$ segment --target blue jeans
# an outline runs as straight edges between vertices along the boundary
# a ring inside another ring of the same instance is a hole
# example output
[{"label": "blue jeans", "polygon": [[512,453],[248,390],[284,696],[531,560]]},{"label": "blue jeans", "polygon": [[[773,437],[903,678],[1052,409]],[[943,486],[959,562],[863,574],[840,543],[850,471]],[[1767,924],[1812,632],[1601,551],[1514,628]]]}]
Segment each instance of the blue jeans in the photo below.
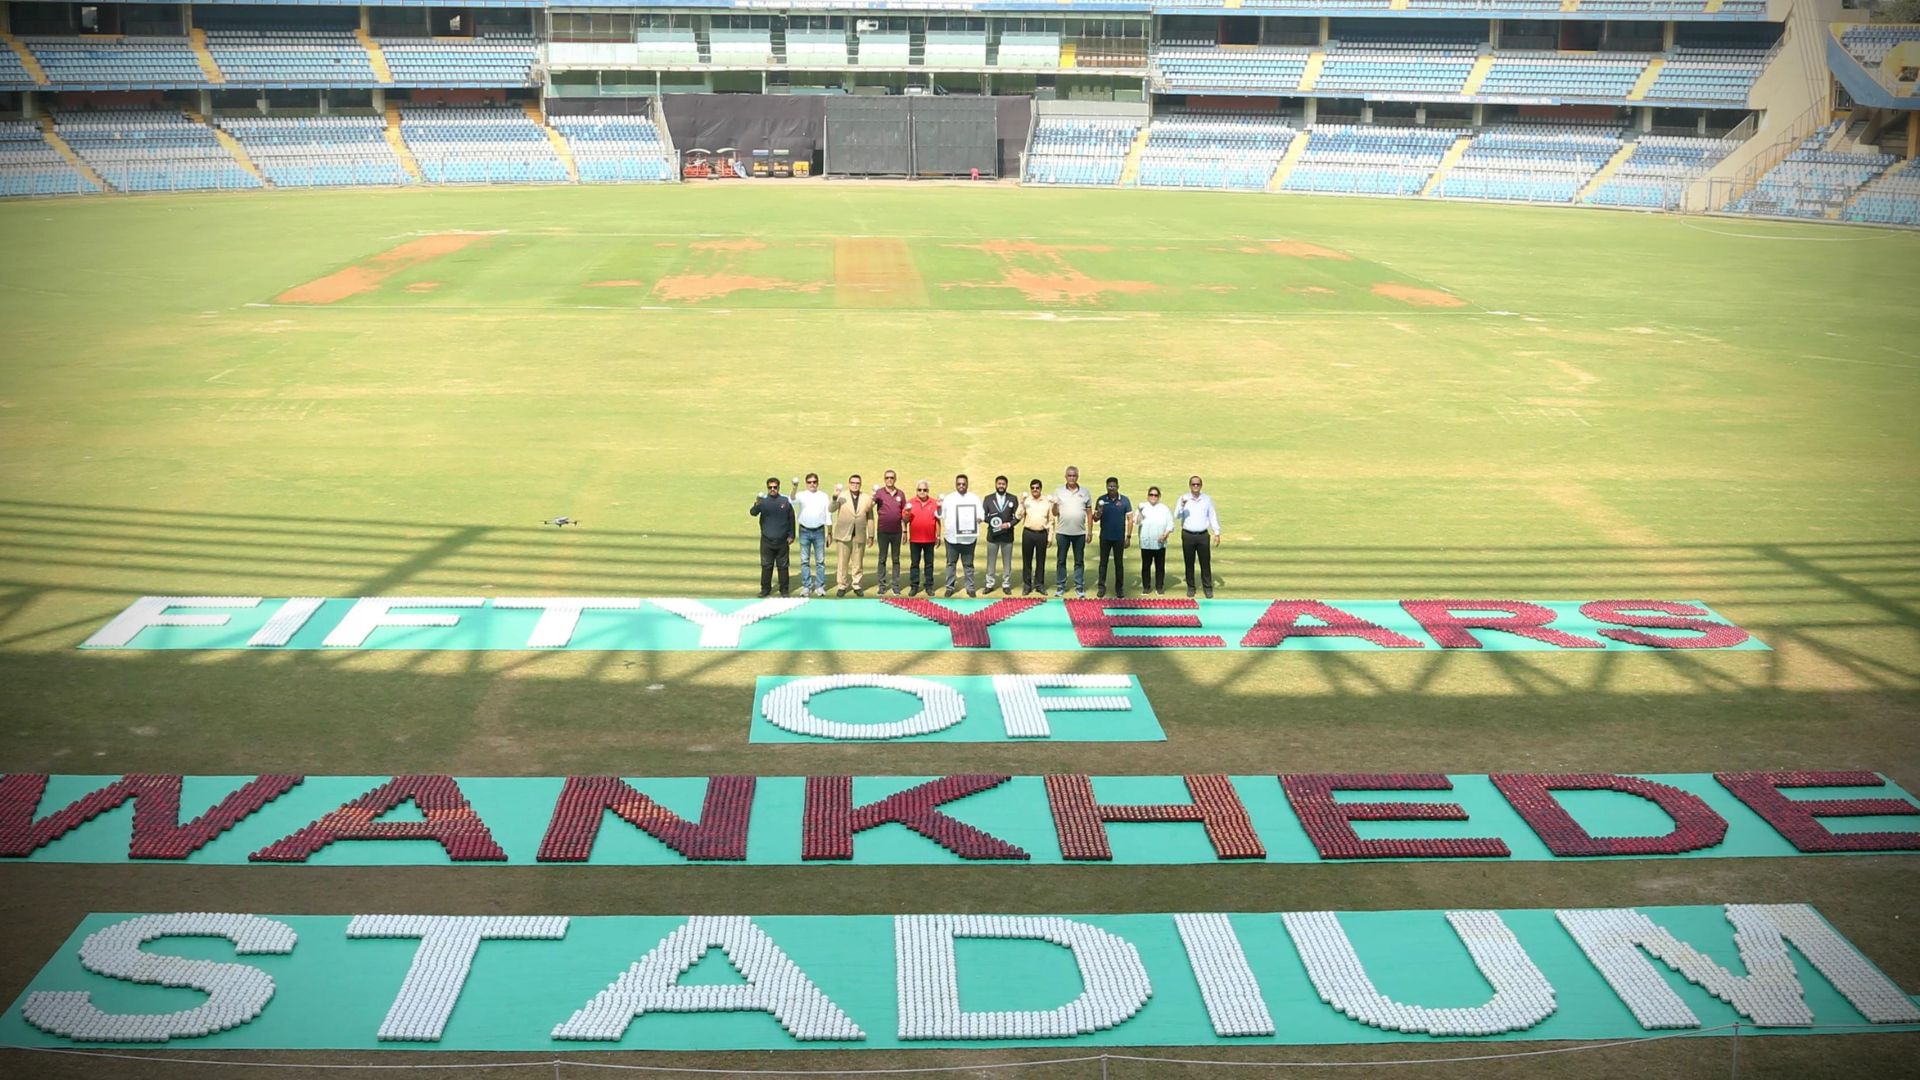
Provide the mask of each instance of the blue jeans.
[{"label": "blue jeans", "polygon": [[801,551],[801,582],[803,590],[825,589],[825,570],[826,530],[823,526],[815,528],[799,528],[799,540]]},{"label": "blue jeans", "polygon": [[1072,585],[1077,592],[1084,593],[1084,558],[1087,538],[1084,534],[1079,536],[1056,535],[1056,581],[1057,591],[1062,594],[1066,591],[1068,580],[1066,567],[1069,549],[1073,556],[1073,570]]}]

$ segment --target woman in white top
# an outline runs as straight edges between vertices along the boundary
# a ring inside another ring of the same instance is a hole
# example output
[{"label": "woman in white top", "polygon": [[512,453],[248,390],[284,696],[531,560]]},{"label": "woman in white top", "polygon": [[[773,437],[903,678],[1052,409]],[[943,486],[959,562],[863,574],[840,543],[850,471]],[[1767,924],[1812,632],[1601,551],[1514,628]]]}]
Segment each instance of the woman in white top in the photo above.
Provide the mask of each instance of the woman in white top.
[{"label": "woman in white top", "polygon": [[1135,534],[1138,538],[1141,557],[1141,587],[1143,594],[1149,592],[1164,594],[1166,542],[1175,527],[1175,520],[1171,508],[1160,501],[1160,490],[1156,485],[1148,488],[1147,499],[1137,510]]}]

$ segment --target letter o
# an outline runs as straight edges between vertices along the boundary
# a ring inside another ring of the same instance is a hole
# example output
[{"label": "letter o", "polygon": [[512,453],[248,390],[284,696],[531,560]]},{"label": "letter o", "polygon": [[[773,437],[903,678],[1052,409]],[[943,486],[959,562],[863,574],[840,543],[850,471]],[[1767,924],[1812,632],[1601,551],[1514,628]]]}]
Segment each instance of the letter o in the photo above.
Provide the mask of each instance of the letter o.
[{"label": "letter o", "polygon": [[[886,675],[833,675],[798,679],[778,686],[762,698],[761,713],[771,724],[790,733],[837,740],[878,740],[902,738],[933,733],[960,723],[966,716],[964,697],[950,686],[920,678]],[[827,720],[813,713],[807,705],[812,697],[829,691],[849,688],[869,688],[893,690],[913,695],[922,706],[918,712],[906,719],[878,724],[861,724]]]}]

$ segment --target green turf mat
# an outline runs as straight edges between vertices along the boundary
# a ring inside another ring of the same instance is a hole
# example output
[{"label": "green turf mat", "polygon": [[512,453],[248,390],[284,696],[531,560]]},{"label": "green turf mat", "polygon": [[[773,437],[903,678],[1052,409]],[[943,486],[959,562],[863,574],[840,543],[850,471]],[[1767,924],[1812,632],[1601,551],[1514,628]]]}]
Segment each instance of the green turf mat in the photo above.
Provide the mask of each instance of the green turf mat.
[{"label": "green turf mat", "polygon": [[[1028,676],[918,676],[895,687],[863,684],[899,679],[891,676],[761,676],[756,681],[749,741],[757,743],[828,743],[860,740],[924,742],[1151,742],[1166,738],[1137,676],[1036,676],[1037,680],[1081,681],[1095,679],[1115,683],[1107,686],[1052,686],[1025,692],[1009,687],[1007,702],[995,689],[996,679],[1032,682]],[[813,716],[804,728],[789,719],[784,726],[772,720],[781,700],[767,695],[801,680],[822,688],[809,696],[805,709]],[[1044,730],[1035,726],[1030,697],[1047,705]],[[952,694],[962,705],[957,718],[939,708]],[[862,685],[827,686],[833,680],[851,678]],[[903,688],[918,684],[918,692]]]},{"label": "green turf mat", "polygon": [[[1055,1044],[1129,1046],[1435,1042],[1433,1034],[1380,1029],[1349,1018],[1323,1001],[1279,915],[1240,913],[1224,917],[1244,953],[1256,996],[1272,1019],[1272,1035],[1218,1036],[1173,916],[1162,914],[1073,915],[1070,926],[1111,933],[1138,957],[1148,1000],[1109,1029],[1063,1038],[1006,1037],[904,1039],[902,998],[910,1019],[943,994],[937,984],[915,984],[896,994],[896,921],[890,916],[761,916],[733,934],[763,934],[859,1031],[859,1037],[805,1043],[790,1036],[766,1010],[646,1012],[625,1025],[624,1037],[579,1041],[552,1039],[551,1033],[687,920],[679,916],[572,917],[559,940],[482,941],[438,1041],[382,1042],[376,1037],[420,945],[418,938],[348,938],[345,915],[274,916],[299,937],[286,953],[240,956],[220,938],[169,936],[147,946],[154,954],[246,963],[272,975],[276,990],[254,1020],[230,1030],[167,1044],[192,1049],[336,1049],[423,1048],[453,1050],[898,1048]],[[1470,1009],[1488,1002],[1490,986],[1440,911],[1343,912],[1337,921],[1379,993],[1405,1004]],[[1497,916],[1552,989],[1551,1015],[1483,1041],[1627,1039],[1649,1035],[1550,910],[1507,910]],[[967,1013],[1057,1009],[1081,995],[1085,982],[1062,946],[1027,937],[1008,918],[1008,936],[957,939],[954,954],[958,1006]],[[97,913],[87,917],[0,1020],[0,1045],[76,1046],[24,1021],[21,1007],[36,992],[83,991],[107,1013],[174,1012],[206,1000],[198,991],[128,983],[82,970],[77,951],[86,936],[131,916]],[[1878,990],[1885,1015],[1911,1013],[1911,1002],[1807,907],[1788,910],[1813,932],[1793,935],[1792,965],[1814,1025],[1865,1025],[1866,1018],[1800,950],[1813,938],[1827,936],[1826,971],[1840,961],[1858,964],[1845,986]],[[1633,908],[1735,975],[1746,974],[1727,908],[1704,906]],[[1660,969],[1650,977],[1673,989],[1701,1031],[1725,1034],[1724,1025],[1752,1020],[1679,976]],[[674,986],[722,992],[743,980],[711,949]],[[1820,1029],[1747,1026],[1745,1033],[1794,1034]]]}]

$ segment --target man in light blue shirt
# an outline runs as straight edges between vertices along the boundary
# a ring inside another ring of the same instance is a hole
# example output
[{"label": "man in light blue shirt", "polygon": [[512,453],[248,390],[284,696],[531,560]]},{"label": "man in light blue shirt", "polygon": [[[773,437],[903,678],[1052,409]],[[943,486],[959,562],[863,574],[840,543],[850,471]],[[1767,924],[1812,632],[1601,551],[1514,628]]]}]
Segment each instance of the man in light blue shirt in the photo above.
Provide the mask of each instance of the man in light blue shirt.
[{"label": "man in light blue shirt", "polygon": [[1199,583],[1208,599],[1214,596],[1214,586],[1211,568],[1211,547],[1220,540],[1220,527],[1214,503],[1203,491],[1203,481],[1199,475],[1190,476],[1188,493],[1181,496],[1175,509],[1175,516],[1180,523],[1188,598],[1196,594],[1195,564],[1197,559],[1200,569]]}]

